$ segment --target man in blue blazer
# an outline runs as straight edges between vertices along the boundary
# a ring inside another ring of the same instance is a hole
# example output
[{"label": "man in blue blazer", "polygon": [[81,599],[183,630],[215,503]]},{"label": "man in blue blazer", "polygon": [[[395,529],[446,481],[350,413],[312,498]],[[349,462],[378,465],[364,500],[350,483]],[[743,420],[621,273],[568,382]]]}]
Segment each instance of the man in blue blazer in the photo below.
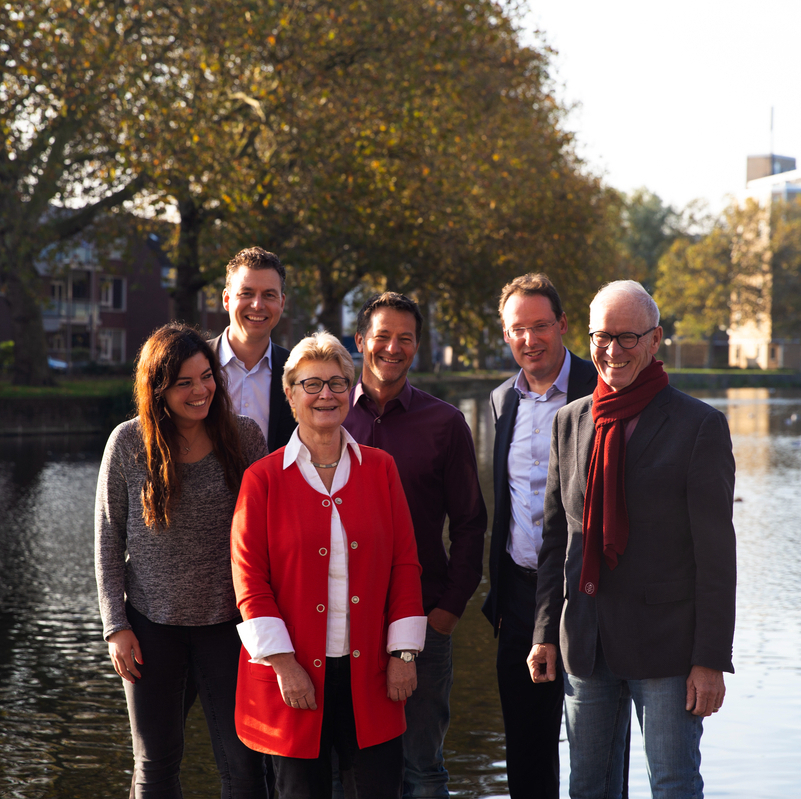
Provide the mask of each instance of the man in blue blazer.
[{"label": "man in blue blazer", "polygon": [[223,333],[209,342],[228,378],[228,389],[234,412],[254,419],[260,425],[270,452],[287,444],[296,425],[282,387],[282,374],[289,352],[271,341],[271,333],[280,319],[285,303],[285,269],[277,256],[259,247],[251,247],[236,254],[227,265],[223,304],[230,316],[230,323]]},{"label": "man in blue blazer", "polygon": [[602,288],[590,306],[591,356],[600,376],[594,394],[558,411],[553,429],[537,596],[537,618],[529,663],[533,680],[548,686],[557,680],[557,652],[561,652],[566,688],[566,714],[571,764],[570,799],[603,799],[620,797],[626,734],[633,699],[642,730],[652,796],[658,799],[703,796],[699,747],[704,717],[720,710],[725,693],[723,672],[731,672],[735,609],[736,563],[732,509],[735,467],[727,421],[720,411],[671,387],[660,362],[654,358],[662,337],[657,305],[638,282],[619,280]]},{"label": "man in blue blazer", "polygon": [[567,403],[593,392],[598,377],[594,365],[573,355],[563,346],[562,337],[567,331],[567,319],[554,286],[544,274],[529,274],[518,277],[502,289],[499,310],[506,340],[521,371],[493,391],[490,402],[495,422],[494,475],[495,508],[490,553],[490,590],[483,608],[498,637],[497,671],[506,738],[508,787],[512,799],[559,799],[559,742],[563,697],[561,675],[547,686],[533,684],[525,661],[531,648],[536,610],[537,573],[552,421],[557,411]]}]

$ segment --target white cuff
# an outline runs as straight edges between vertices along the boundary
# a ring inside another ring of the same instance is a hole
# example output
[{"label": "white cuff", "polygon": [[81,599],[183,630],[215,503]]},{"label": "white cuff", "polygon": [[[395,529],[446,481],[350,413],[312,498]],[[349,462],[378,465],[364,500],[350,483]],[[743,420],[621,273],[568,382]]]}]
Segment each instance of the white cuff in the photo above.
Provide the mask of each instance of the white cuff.
[{"label": "white cuff", "polygon": [[277,617],[258,617],[239,623],[237,629],[242,643],[250,656],[250,661],[270,665],[263,662],[272,655],[282,653],[291,653],[295,651],[284,621]]},{"label": "white cuff", "polygon": [[427,616],[403,618],[391,623],[388,628],[387,645],[386,651],[390,653],[396,650],[416,650],[420,652],[424,649],[426,634]]}]

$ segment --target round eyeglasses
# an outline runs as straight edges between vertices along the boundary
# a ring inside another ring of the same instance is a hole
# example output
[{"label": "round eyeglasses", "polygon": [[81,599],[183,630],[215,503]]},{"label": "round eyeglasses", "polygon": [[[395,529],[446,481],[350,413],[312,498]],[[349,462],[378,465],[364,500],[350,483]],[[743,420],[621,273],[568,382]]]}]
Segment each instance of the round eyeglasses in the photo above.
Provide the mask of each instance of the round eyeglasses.
[{"label": "round eyeglasses", "polygon": [[653,327],[641,334],[636,334],[632,332],[626,332],[616,335],[612,335],[604,331],[598,331],[590,332],[589,335],[593,345],[600,349],[607,349],[613,340],[617,340],[618,344],[624,349],[632,349],[637,346],[640,339],[657,328]]},{"label": "round eyeglasses", "polygon": [[301,385],[306,393],[311,395],[315,395],[320,393],[325,385],[327,384],[332,393],[339,394],[346,392],[351,384],[347,378],[339,376],[335,376],[326,381],[319,378],[308,378],[297,382],[292,385]]}]

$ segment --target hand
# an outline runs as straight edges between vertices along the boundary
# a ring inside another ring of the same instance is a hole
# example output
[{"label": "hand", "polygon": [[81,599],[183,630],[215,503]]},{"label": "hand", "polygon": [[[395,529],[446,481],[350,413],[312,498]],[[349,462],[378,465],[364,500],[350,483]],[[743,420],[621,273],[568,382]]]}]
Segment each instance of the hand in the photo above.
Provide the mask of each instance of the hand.
[{"label": "hand", "polygon": [[314,686],[308,674],[302,666],[297,662],[293,653],[281,653],[269,656],[269,660],[276,673],[283,700],[290,708],[302,710],[313,710],[317,709]]},{"label": "hand", "polygon": [[530,672],[531,678],[534,683],[543,683],[549,681],[555,681],[557,674],[557,647],[553,644],[534,644],[527,658],[527,663]]},{"label": "hand", "polygon": [[719,711],[723,703],[725,695],[725,685],[722,671],[694,665],[687,679],[686,711],[691,711],[693,715],[706,717]]},{"label": "hand", "polygon": [[137,668],[137,664],[143,665],[143,660],[138,640],[131,629],[118,631],[109,636],[108,641],[109,654],[113,665],[118,675],[133,684],[142,677]]},{"label": "hand", "polygon": [[387,669],[387,695],[393,701],[401,701],[409,698],[417,686],[416,665],[414,661],[407,663],[396,657],[390,657]]},{"label": "hand", "polygon": [[434,608],[428,615],[428,624],[435,630],[441,634],[446,635],[451,635],[459,621],[459,617],[448,611],[438,608]]}]

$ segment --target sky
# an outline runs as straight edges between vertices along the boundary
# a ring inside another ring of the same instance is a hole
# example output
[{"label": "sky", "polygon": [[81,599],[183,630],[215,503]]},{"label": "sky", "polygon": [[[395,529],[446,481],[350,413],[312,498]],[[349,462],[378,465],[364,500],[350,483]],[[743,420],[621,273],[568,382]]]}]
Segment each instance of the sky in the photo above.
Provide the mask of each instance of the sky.
[{"label": "sky", "polygon": [[559,52],[552,61],[558,97],[567,105],[576,104],[565,124],[577,136],[577,151],[592,172],[603,176],[607,184],[626,192],[645,187],[679,210],[695,199],[704,199],[714,213],[723,210],[730,196],[745,188],[746,156],[772,153],[795,157],[801,165],[801,0],[675,0],[659,3],[638,0],[531,0],[522,41],[534,44],[539,29],[543,41]]}]

